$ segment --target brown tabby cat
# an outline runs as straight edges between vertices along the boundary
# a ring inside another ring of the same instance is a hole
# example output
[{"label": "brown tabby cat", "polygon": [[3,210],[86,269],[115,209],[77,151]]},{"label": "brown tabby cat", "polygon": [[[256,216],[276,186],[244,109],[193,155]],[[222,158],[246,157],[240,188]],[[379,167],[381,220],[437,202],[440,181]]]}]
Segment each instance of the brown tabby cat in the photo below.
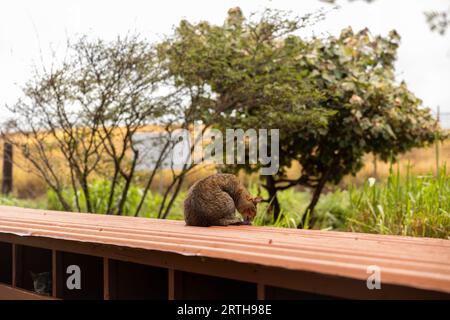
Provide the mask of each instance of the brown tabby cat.
[{"label": "brown tabby cat", "polygon": [[[262,201],[262,197],[252,197],[242,184],[239,182],[238,178],[231,174],[216,174],[196,182],[190,189],[184,203],[184,216],[187,225],[194,226],[201,226],[205,227],[214,225],[223,226],[232,225],[251,224],[251,220],[256,216],[256,204]],[[244,221],[237,217],[235,212],[237,210],[244,217]]]}]

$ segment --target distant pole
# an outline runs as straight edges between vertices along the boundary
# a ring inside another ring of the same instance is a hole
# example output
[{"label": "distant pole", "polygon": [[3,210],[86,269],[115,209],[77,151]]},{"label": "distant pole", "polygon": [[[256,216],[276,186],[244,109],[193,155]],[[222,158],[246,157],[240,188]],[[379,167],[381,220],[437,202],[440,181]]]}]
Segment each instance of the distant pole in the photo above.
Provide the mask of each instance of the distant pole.
[{"label": "distant pole", "polygon": [[[435,143],[435,148],[436,168],[436,176],[440,175],[439,174],[439,139],[437,139]],[[440,120],[440,106],[437,106],[437,121],[439,124]]]},{"label": "distant pole", "polygon": [[13,145],[7,142],[4,142],[3,163],[3,173],[2,190],[2,194],[6,195],[12,192],[13,180]]},{"label": "distant pole", "polygon": [[377,158],[375,154],[373,154],[373,177],[376,178],[377,178]]},{"label": "distant pole", "polygon": [[159,185],[159,193],[162,194],[163,194],[163,171],[161,170],[160,169]]}]

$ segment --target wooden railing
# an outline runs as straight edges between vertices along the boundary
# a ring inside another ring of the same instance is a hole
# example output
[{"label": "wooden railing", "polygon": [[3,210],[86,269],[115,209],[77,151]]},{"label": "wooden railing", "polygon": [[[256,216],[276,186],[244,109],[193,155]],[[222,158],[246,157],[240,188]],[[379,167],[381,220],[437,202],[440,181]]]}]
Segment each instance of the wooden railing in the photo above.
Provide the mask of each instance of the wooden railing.
[{"label": "wooden railing", "polygon": [[[0,299],[240,299],[300,299],[331,298],[380,299],[403,298],[425,299],[430,298],[450,298],[450,240],[418,238],[323,231],[316,231],[246,226],[201,228],[184,226],[184,222],[112,216],[34,210],[0,206]],[[50,297],[34,294],[29,272],[52,272],[52,292]],[[69,289],[67,279],[72,275],[68,269],[72,264],[80,268],[81,289]],[[381,288],[368,288],[367,279],[372,276],[371,280],[381,280]],[[373,270],[378,270],[380,278],[374,278]]]}]

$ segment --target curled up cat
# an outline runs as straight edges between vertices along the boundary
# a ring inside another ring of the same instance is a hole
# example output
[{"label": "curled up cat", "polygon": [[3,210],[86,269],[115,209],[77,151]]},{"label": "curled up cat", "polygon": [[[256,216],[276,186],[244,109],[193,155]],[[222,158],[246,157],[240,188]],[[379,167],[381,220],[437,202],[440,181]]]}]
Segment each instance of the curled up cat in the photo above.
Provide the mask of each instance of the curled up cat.
[{"label": "curled up cat", "polygon": [[[220,226],[250,224],[256,213],[256,204],[262,201],[262,197],[252,197],[246,189],[240,182],[237,177],[231,174],[215,174],[196,182],[189,190],[188,194],[184,202],[184,216],[187,225],[194,226],[201,226],[205,227],[215,225]],[[243,216],[244,220],[236,216],[236,210]]]}]

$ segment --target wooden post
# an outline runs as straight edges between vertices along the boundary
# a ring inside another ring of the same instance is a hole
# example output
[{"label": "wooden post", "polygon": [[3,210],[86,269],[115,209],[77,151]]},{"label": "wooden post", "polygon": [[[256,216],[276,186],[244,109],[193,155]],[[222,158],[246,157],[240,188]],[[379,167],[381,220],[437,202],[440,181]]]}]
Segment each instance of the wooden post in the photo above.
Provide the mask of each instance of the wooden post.
[{"label": "wooden post", "polygon": [[266,295],[265,293],[266,289],[264,284],[258,283],[257,284],[257,300],[264,300],[266,299]]},{"label": "wooden post", "polygon": [[22,280],[22,272],[23,274],[22,265],[22,246],[13,243],[13,249],[12,247],[13,253],[13,264],[12,287],[19,287],[23,285]]},{"label": "wooden post", "polygon": [[55,298],[61,298],[63,297],[64,287],[66,285],[65,281],[65,277],[66,275],[63,269],[62,254],[61,252],[54,249],[52,251],[52,296]]},{"label": "wooden post", "polygon": [[105,300],[109,300],[111,299],[110,292],[110,278],[109,274],[110,270],[110,261],[108,258],[104,257],[103,260],[103,279],[104,291],[103,289],[104,295],[103,299]]},{"label": "wooden post", "polygon": [[18,259],[16,244],[14,243],[12,243],[12,287],[14,288],[16,287],[17,279],[17,263]]},{"label": "wooden post", "polygon": [[4,142],[3,163],[3,171],[2,190],[1,190],[3,194],[8,194],[12,191],[13,181],[13,163],[12,165],[13,157],[13,145],[7,142]]},{"label": "wooden post", "polygon": [[182,273],[179,271],[169,267],[168,272],[168,287],[169,285],[168,292],[168,299],[171,300],[177,300],[182,299],[183,295],[182,290]]}]

